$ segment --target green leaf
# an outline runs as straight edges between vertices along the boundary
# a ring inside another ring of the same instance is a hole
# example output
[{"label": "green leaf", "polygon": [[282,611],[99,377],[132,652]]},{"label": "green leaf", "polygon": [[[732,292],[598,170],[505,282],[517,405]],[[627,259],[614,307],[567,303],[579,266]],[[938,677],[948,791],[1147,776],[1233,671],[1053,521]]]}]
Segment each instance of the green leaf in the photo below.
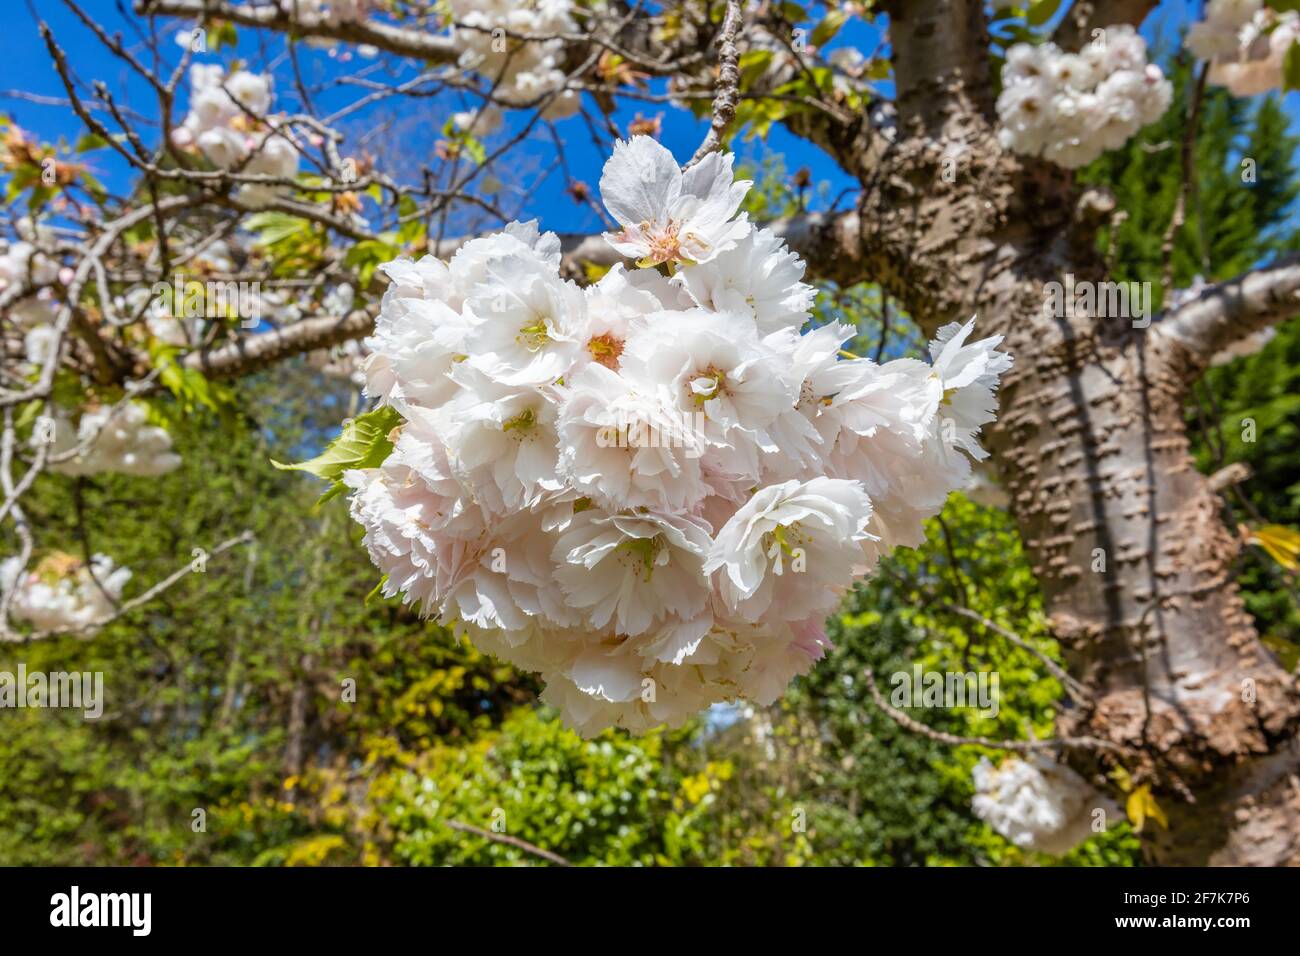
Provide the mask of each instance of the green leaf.
[{"label": "green leaf", "polygon": [[43,403],[41,400],[37,399],[28,402],[22,408],[14,423],[16,429],[21,432],[34,424],[41,410]]},{"label": "green leaf", "polygon": [[85,169],[80,170],[80,178],[82,186],[97,200],[102,202],[107,196],[107,190],[99,180]]},{"label": "green leaf", "polygon": [[428,234],[425,222],[417,215],[419,208],[415,201],[408,196],[403,195],[399,198],[398,207],[399,216],[406,221],[401,224],[398,231],[398,240],[401,245],[408,246],[423,238]]},{"label": "green leaf", "polygon": [[1048,22],[1055,14],[1059,8],[1061,0],[1036,0],[1028,8],[1026,16],[1027,22],[1033,26],[1041,26]]},{"label": "green leaf", "polygon": [[178,349],[153,339],[149,349],[152,362],[159,371],[159,381],[177,400],[185,414],[193,414],[203,409],[219,414],[227,413],[234,403],[234,394],[227,387],[208,379],[199,369],[185,366],[177,360]]},{"label": "green leaf", "polygon": [[389,242],[382,239],[368,239],[356,243],[345,255],[344,264],[356,268],[359,282],[363,289],[369,286],[375,270],[379,265],[389,262],[398,257],[400,250]]},{"label": "green leaf", "polygon": [[790,0],[786,0],[779,4],[779,12],[784,18],[791,23],[796,24],[804,22],[808,16],[807,10],[803,6]]},{"label": "green leaf", "polygon": [[1293,42],[1287,51],[1284,60],[1284,93],[1300,88],[1300,42]]},{"label": "green leaf", "polygon": [[831,9],[815,28],[811,36],[811,41],[813,45],[820,47],[835,37],[848,18],[848,14],[841,9]]},{"label": "green leaf", "polygon": [[473,160],[476,165],[482,165],[486,160],[487,153],[484,144],[476,138],[467,134],[462,138],[462,144],[467,155]]},{"label": "green leaf", "polygon": [[270,461],[277,469],[304,471],[331,482],[331,487],[321,496],[321,503],[344,491],[342,476],[346,470],[379,467],[392,451],[393,443],[389,436],[394,428],[403,423],[400,415],[390,406],[382,406],[351,420],[321,454],[307,461],[290,464]]},{"label": "green leaf", "polygon": [[85,132],[78,140],[74,148],[76,153],[80,154],[103,148],[110,144],[107,140],[95,133],[91,132]]},{"label": "green leaf", "polygon": [[247,219],[244,225],[245,229],[257,235],[254,245],[271,246],[308,230],[311,224],[308,220],[278,211],[268,211],[254,214]]},{"label": "green leaf", "polygon": [[218,51],[224,47],[235,47],[238,43],[238,34],[237,29],[233,23],[227,21],[222,23],[213,33],[213,52]]},{"label": "green leaf", "polygon": [[738,64],[740,71],[740,89],[744,91],[752,87],[753,83],[766,72],[774,56],[773,51],[761,49],[753,49],[745,52],[739,57]]}]

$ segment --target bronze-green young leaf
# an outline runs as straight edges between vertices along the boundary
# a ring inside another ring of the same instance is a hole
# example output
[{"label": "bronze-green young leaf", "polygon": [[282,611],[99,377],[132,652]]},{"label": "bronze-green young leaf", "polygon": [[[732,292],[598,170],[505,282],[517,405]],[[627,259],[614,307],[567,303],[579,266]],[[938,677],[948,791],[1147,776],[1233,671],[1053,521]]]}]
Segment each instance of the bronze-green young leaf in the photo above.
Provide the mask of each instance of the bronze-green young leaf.
[{"label": "bronze-green young leaf", "polygon": [[272,464],[278,469],[304,471],[331,482],[331,486],[320,498],[321,503],[344,491],[342,476],[346,470],[379,467],[392,451],[393,443],[389,433],[403,421],[392,407],[382,406],[351,420],[320,455],[302,462],[286,464],[272,460]]}]

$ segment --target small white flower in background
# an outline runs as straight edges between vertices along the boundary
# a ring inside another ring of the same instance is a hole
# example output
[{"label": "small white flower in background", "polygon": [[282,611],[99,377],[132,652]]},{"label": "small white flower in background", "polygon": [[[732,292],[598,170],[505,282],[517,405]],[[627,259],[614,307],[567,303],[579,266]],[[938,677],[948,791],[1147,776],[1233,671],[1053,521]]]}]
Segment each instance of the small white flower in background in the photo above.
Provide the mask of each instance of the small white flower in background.
[{"label": "small white flower in background", "polygon": [[53,359],[59,336],[56,328],[52,325],[37,325],[27,330],[24,336],[24,349],[26,361],[34,366],[43,367]]},{"label": "small white flower in background", "polygon": [[111,615],[125,585],[133,574],[129,569],[116,566],[110,558],[101,554],[93,554],[89,568],[83,561],[66,554],[55,554],[46,558],[30,572],[22,573],[20,557],[13,557],[0,561],[0,588],[15,589],[9,612],[15,620],[30,623],[37,631],[83,626],[101,621]]},{"label": "small white flower in background", "polygon": [[[259,120],[266,118],[273,101],[272,77],[241,70],[227,76],[221,64],[193,64],[190,69],[191,90],[189,111],[182,123],[173,130],[172,143],[179,149],[195,148],[215,165],[224,169],[239,169],[240,174],[269,176],[281,179],[293,179],[297,173],[300,155],[297,146],[284,134],[258,128]],[[276,186],[251,183],[240,186],[239,197],[255,208],[263,206],[279,191]]]},{"label": "small white flower in background", "polygon": [[976,792],[972,801],[973,813],[1019,848],[1061,856],[1092,835],[1092,810],[1103,808],[1109,821],[1118,820],[1119,808],[1070,768],[1042,755],[1033,755],[1029,759],[1009,758],[996,766],[983,757],[972,771]]},{"label": "small white flower in background", "polygon": [[154,477],[170,472],[181,464],[181,457],[173,452],[171,439],[165,429],[148,424],[148,409],[137,401],[115,406],[101,406],[84,412],[75,427],[65,411],[59,410],[55,416],[54,438],[49,457],[54,458],[81,449],[68,460],[53,462],[49,467],[51,471],[69,475],[89,475],[111,472],[143,477]]},{"label": "small white flower in background", "polygon": [[1146,43],[1131,25],[1107,27],[1103,36],[1089,43],[1078,54],[1064,52],[1052,42],[1035,45],[1017,43],[1008,49],[1002,73],[1003,89],[996,104],[1001,124],[999,136],[1004,146],[1016,152],[1047,159],[1066,168],[1077,168],[1093,161],[1105,151],[1119,148],[1142,128],[1158,119],[1170,106],[1173,88],[1158,67],[1146,61]]},{"label": "small white flower in background", "polygon": [[1205,19],[1192,25],[1186,36],[1185,45],[1194,55],[1211,63],[1208,80],[1211,84],[1225,86],[1234,96],[1247,96],[1283,88],[1285,59],[1289,50],[1300,38],[1300,13],[1294,10],[1278,11],[1258,0],[1210,0],[1205,9]]},{"label": "small white flower in background", "polygon": [[571,15],[573,4],[568,0],[448,0],[447,6],[453,22],[451,35],[461,50],[460,66],[478,72],[491,87],[494,98],[499,102],[518,107],[541,105],[544,97],[555,94],[542,108],[542,116],[553,121],[575,114],[581,104],[577,91],[563,89],[568,79],[563,69],[565,47],[564,40],[520,41],[501,36],[502,30],[515,35],[555,36],[577,32],[577,25]]},{"label": "small white flower in background", "polygon": [[12,285],[17,285],[28,281],[37,286],[51,285],[58,277],[59,267],[56,261],[38,250],[32,242],[24,240],[10,243],[0,255],[0,292]]},{"label": "small white flower in background", "polygon": [[1010,362],[994,338],[971,343],[972,323],[949,326],[932,346],[934,365],[906,358],[883,364],[839,355],[854,330],[835,324],[804,331],[816,293],[803,281],[804,265],[772,232],[755,229],[737,209],[750,183],[733,181],[730,156],[713,154],[684,175],[667,149],[646,136],[618,145],[602,176],[602,199],[624,228],[609,241],[643,265],[669,263],[675,274],[620,264],[584,290],[561,276],[559,239],[528,222],[464,244],[450,260],[398,260],[383,267],[390,280],[364,362],[367,393],[402,415],[383,465],[344,474],[368,553],[385,575],[384,588],[468,636],[479,648],[544,677],[544,700],[560,709],[566,723],[587,736],[614,725],[639,733],[661,724],[678,725],[713,704],[742,697],[766,706],[831,647],[821,624],[857,575],[867,572],[884,549],[923,538],[922,522],[968,481],[981,427],[992,419],[993,391]]}]

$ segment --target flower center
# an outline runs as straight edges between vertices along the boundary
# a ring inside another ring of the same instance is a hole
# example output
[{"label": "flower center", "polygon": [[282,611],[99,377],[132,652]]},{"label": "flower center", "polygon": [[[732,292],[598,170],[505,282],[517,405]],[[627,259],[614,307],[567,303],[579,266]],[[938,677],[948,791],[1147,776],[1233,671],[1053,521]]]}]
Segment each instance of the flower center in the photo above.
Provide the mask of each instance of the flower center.
[{"label": "flower center", "polygon": [[624,341],[616,337],[611,333],[605,333],[601,335],[592,337],[587,344],[587,348],[594,361],[612,370],[616,370],[624,347]]},{"label": "flower center", "polygon": [[520,328],[519,333],[516,340],[529,351],[538,351],[551,341],[545,321],[541,316],[536,316],[533,322]]},{"label": "flower center", "polygon": [[806,561],[806,549],[804,545],[811,543],[811,537],[807,534],[799,523],[788,525],[777,525],[764,536],[764,551],[767,558],[773,561],[772,572],[777,575],[784,574],[786,561],[790,563],[790,570],[797,572],[803,570],[802,566]]},{"label": "flower center", "polygon": [[657,555],[663,548],[663,542],[660,536],[648,538],[638,538],[630,539],[620,543],[617,550],[625,553],[631,560],[633,567],[637,569],[638,574],[644,573],[644,580],[648,582],[651,578],[656,562]]},{"label": "flower center", "polygon": [[648,255],[640,261],[645,265],[656,265],[660,263],[681,259],[680,237],[679,233],[681,224],[670,219],[665,227],[653,230],[649,222],[640,223],[649,250]]},{"label": "flower center", "polygon": [[688,386],[690,398],[698,408],[702,407],[707,401],[727,392],[725,387],[726,373],[715,366],[711,365],[705,369],[698,371],[690,381]]},{"label": "flower center", "polygon": [[506,433],[517,432],[516,437],[522,438],[535,427],[537,421],[535,409],[529,408],[502,423],[502,430]]}]

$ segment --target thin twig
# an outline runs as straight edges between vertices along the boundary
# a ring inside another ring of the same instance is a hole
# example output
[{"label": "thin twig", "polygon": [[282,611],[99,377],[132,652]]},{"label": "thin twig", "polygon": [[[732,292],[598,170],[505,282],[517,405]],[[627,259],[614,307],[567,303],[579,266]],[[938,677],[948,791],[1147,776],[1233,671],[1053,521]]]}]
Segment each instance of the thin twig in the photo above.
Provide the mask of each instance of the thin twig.
[{"label": "thin twig", "polygon": [[984,737],[955,735],[936,730],[914,719],[886,702],[877,687],[872,669],[867,667],[865,674],[868,687],[875,703],[883,712],[903,728],[951,746],[974,745],[1026,753],[1047,750],[1074,749],[1103,750],[1125,750],[1119,745],[1093,737],[1057,738],[1039,741],[998,740]]},{"label": "thin twig", "polygon": [[574,866],[571,862],[563,857],[535,845],[517,837],[502,833],[498,833],[456,820],[445,820],[444,823],[451,829],[472,834],[496,842],[512,846],[539,857],[557,865],[567,867]]},{"label": "thin twig", "polygon": [[721,147],[723,138],[735,115],[739,94],[739,82],[740,78],[736,37],[741,25],[740,0],[727,0],[727,7],[720,36],[719,71],[719,84],[714,101],[711,125],[702,143],[685,167],[689,168],[700,161],[709,153]]}]

